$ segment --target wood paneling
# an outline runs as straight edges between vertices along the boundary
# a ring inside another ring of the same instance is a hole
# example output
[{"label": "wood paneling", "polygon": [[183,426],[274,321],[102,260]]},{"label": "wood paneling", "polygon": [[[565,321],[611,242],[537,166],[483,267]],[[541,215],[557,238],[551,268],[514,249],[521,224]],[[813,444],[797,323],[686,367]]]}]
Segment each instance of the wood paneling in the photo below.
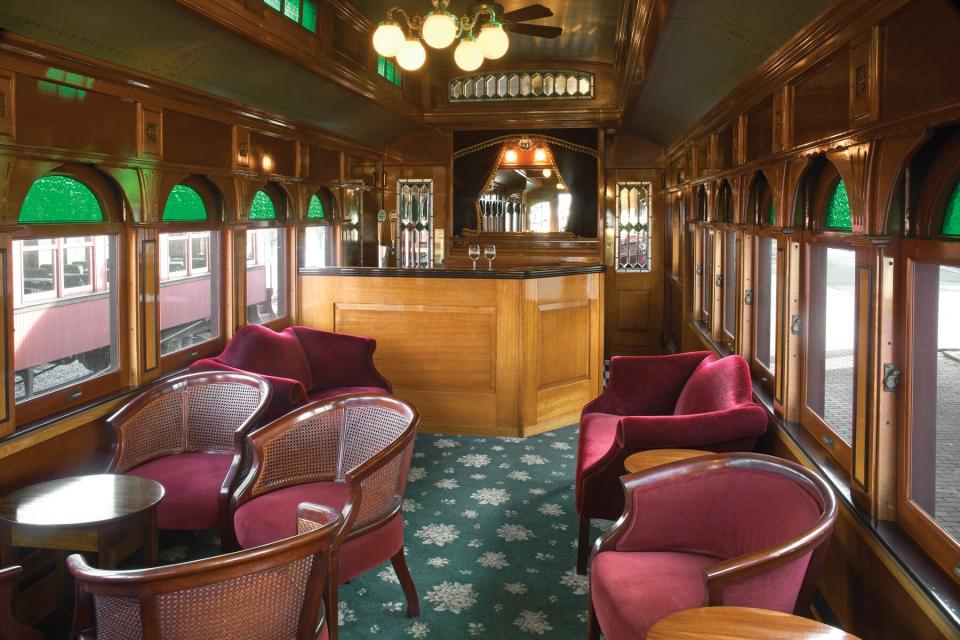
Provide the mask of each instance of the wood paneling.
[{"label": "wood paneling", "polygon": [[770,96],[759,103],[747,112],[746,151],[746,161],[751,162],[767,156],[772,152],[773,120],[773,97]]},{"label": "wood paneling", "polygon": [[798,81],[793,87],[793,123],[794,143],[799,144],[810,142],[846,130],[849,122],[849,57],[845,49],[824,62],[820,66]]},{"label": "wood paneling", "polygon": [[170,162],[191,165],[204,165],[230,169],[232,165],[232,134],[231,127],[224,123],[174,110],[164,110],[163,146],[165,159]]},{"label": "wood paneling", "polygon": [[521,436],[576,422],[583,405],[599,393],[602,370],[600,363],[602,327],[600,273],[527,280],[321,276],[301,276],[303,324],[322,329],[374,337],[379,342],[374,359],[379,370],[393,383],[395,395],[417,405],[423,429],[430,431]]}]

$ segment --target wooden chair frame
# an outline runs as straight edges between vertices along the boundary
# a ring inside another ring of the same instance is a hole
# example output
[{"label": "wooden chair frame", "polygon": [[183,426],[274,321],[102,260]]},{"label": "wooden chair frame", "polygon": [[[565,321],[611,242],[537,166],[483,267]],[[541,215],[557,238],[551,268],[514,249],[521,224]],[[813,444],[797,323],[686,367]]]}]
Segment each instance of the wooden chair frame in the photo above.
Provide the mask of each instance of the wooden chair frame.
[{"label": "wooden chair frame", "polygon": [[321,612],[324,582],[333,541],[342,528],[343,518],[335,509],[303,502],[297,510],[298,535],[254,548],[216,557],[161,567],[126,571],[113,571],[91,568],[78,553],[67,558],[68,569],[76,579],[76,610],[71,637],[83,640],[96,639],[94,628],[95,621],[94,596],[137,599],[140,604],[140,616],[144,640],[160,640],[160,627],[157,595],[196,588],[272,569],[313,555],[301,610],[296,640],[316,640],[322,630],[324,622]]},{"label": "wooden chair frame", "polygon": [[[124,430],[126,423],[151,403],[169,393],[184,392],[190,385],[219,384],[229,383],[245,385],[256,388],[259,392],[260,398],[254,410],[233,430],[232,447],[229,451],[217,449],[217,453],[232,453],[233,457],[228,471],[221,486],[218,499],[218,517],[222,548],[228,549],[232,531],[232,515],[230,509],[230,500],[245,462],[244,438],[269,405],[272,393],[269,383],[256,375],[243,373],[201,372],[178,375],[149,387],[108,418],[107,422],[114,431],[114,439],[111,449],[111,460],[108,467],[108,473],[124,473],[118,468],[124,453]],[[184,429],[189,428],[184,417]]]},{"label": "wooden chair frame", "polygon": [[23,573],[23,567],[15,565],[0,569],[0,640],[43,640],[44,636],[38,631],[18,621],[14,615],[14,600],[17,583]]},{"label": "wooden chair frame", "polygon": [[[650,489],[663,482],[673,480],[683,475],[728,469],[746,469],[778,475],[792,480],[810,495],[821,509],[821,515],[813,526],[804,534],[755,552],[733,558],[704,568],[703,572],[707,594],[701,606],[718,606],[724,604],[724,589],[732,583],[781,567],[807,554],[811,553],[794,609],[796,615],[808,614],[818,575],[826,553],[830,536],[838,513],[836,498],[826,481],[814,472],[798,464],[768,455],[751,453],[727,453],[698,457],[667,464],[634,474],[625,475],[621,479],[624,488],[625,506],[623,513],[610,530],[596,541],[591,552],[591,561],[599,552],[615,551],[619,542],[630,529],[636,519],[644,516],[634,511],[632,493],[639,489]],[[594,609],[591,592],[588,606],[587,639],[592,640],[598,638],[601,631]]]},{"label": "wooden chair frame", "polygon": [[[328,578],[327,618],[330,622],[330,639],[336,640],[338,628],[338,605],[337,588],[339,584],[338,552],[346,542],[371,532],[387,524],[401,512],[402,495],[396,499],[374,519],[354,530],[363,500],[362,482],[384,467],[396,457],[411,451],[419,418],[418,412],[410,405],[390,396],[362,394],[345,394],[310,403],[247,435],[252,458],[252,466],[231,499],[231,543],[236,544],[233,515],[240,506],[254,498],[254,489],[270,464],[264,450],[267,445],[299,426],[303,421],[326,412],[354,407],[382,407],[398,412],[408,421],[408,425],[394,442],[352,470],[344,470],[342,481],[349,486],[350,496],[343,506],[344,524],[334,543],[334,551]],[[419,602],[418,595],[402,548],[391,559],[408,603],[407,617],[419,616]],[[276,486],[256,495],[262,495],[276,489],[314,482],[334,482],[339,480],[334,474],[299,475],[295,481]],[[343,458],[343,442],[341,438],[338,454],[341,462]]]}]

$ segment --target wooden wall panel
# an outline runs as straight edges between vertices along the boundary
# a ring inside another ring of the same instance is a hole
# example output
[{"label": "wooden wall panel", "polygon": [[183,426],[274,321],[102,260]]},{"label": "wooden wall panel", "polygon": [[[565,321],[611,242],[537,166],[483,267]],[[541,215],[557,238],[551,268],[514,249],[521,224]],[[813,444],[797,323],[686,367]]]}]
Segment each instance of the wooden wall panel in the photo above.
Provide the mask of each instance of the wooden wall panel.
[{"label": "wooden wall panel", "polygon": [[164,113],[163,144],[165,158],[168,162],[190,165],[204,165],[227,169],[232,166],[232,136],[231,127],[224,123],[174,110],[166,109]]},{"label": "wooden wall panel", "polygon": [[845,48],[793,85],[793,126],[794,142],[799,145],[847,130],[849,121],[849,57]]},{"label": "wooden wall panel", "polygon": [[772,152],[773,130],[773,97],[770,96],[759,103],[747,112],[746,151],[746,161],[751,162],[766,157]]},{"label": "wooden wall panel", "polygon": [[884,22],[882,47],[884,48],[881,90],[881,109],[884,116],[895,117],[902,116],[916,110],[954,100],[960,99],[960,84],[957,80],[957,70],[960,66],[960,48],[957,36],[960,31],[960,10],[952,0],[929,0],[922,2],[912,2]]},{"label": "wooden wall panel", "polygon": [[[81,89],[17,73],[15,102],[17,113],[30,115],[17,120],[17,141],[22,144],[130,156],[136,156],[137,109],[135,103],[89,89]],[[94,79],[87,79],[91,85],[95,86]]]}]

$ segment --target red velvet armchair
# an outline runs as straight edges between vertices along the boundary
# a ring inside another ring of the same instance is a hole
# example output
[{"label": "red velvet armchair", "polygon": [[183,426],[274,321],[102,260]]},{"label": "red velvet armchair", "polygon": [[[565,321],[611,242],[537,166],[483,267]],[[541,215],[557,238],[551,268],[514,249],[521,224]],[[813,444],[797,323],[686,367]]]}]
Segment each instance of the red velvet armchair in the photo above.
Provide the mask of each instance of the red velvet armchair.
[{"label": "red velvet armchair", "polygon": [[328,505],[343,511],[345,524],[335,543],[328,588],[327,609],[331,638],[337,638],[337,586],[391,559],[407,600],[407,614],[413,618],[420,613],[416,589],[406,564],[403,543],[404,523],[401,510],[419,417],[414,407],[390,396],[368,396],[354,394],[313,402],[248,435],[254,465],[231,500],[236,541],[244,548],[260,545],[292,534],[291,515],[302,501]]},{"label": "red velvet armchair", "polygon": [[637,451],[666,448],[691,448],[719,452],[752,451],[758,437],[766,431],[768,419],[764,409],[753,402],[749,367],[741,356],[730,356],[720,359],[708,352],[689,352],[665,356],[616,356],[611,359],[609,385],[600,396],[585,406],[581,414],[575,488],[579,524],[577,572],[585,575],[589,548],[589,523],[591,518],[614,519],[620,517],[622,506],[619,477],[625,472],[624,459]]},{"label": "red velvet armchair", "polygon": [[265,378],[274,390],[272,400],[262,420],[265,424],[305,403],[348,393],[392,393],[392,386],[375,368],[372,357],[377,345],[373,339],[323,331],[300,326],[289,327],[280,332],[255,324],[248,324],[238,330],[222,352],[217,357],[201,359],[190,366],[190,371],[219,371],[250,372]]},{"label": "red velvet armchair", "polygon": [[157,526],[162,529],[197,530],[219,528],[223,542],[228,541],[230,529],[229,504],[230,497],[244,471],[243,438],[267,407],[271,396],[270,387],[265,380],[245,374],[213,372],[179,375],[151,386],[107,419],[116,434],[108,471],[150,478],[164,486],[164,496],[157,508]]},{"label": "red velvet armchair", "polygon": [[838,512],[833,492],[821,477],[800,465],[762,454],[729,453],[699,457],[668,464],[622,478],[626,503],[620,520],[594,547],[591,574],[587,637],[594,640],[601,631],[607,640],[642,640],[656,621],[674,612],[702,606],[732,605],[806,614]]},{"label": "red velvet armchair", "polygon": [[137,570],[113,571],[90,568],[79,553],[67,558],[67,565],[76,580],[76,611],[72,637],[82,640],[132,638],[212,640],[227,638],[250,640],[327,640],[329,626],[320,614],[323,610],[322,596],[333,542],[343,523],[342,516],[336,510],[312,504],[301,504],[296,513],[289,514],[293,536],[254,549],[168,566]]}]

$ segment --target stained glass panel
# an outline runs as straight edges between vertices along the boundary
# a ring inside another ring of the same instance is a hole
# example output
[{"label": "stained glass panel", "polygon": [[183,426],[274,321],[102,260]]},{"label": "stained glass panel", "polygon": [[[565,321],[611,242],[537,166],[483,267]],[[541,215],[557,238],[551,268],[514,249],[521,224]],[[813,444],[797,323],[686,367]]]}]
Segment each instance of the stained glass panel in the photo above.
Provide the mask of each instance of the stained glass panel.
[{"label": "stained glass panel", "polygon": [[776,223],[776,214],[775,205],[771,197],[767,218],[767,223],[773,227]]},{"label": "stained glass panel", "polygon": [[309,202],[307,214],[307,219],[321,219],[325,218],[325,212],[323,204],[317,195],[313,195]]},{"label": "stained glass panel", "polygon": [[163,213],[163,221],[189,222],[198,221],[205,221],[207,217],[206,209],[202,200],[197,191],[186,185],[178,184],[172,190],[167,200]]},{"label": "stained glass panel", "polygon": [[282,0],[264,0],[264,3],[269,7],[279,11],[281,10],[281,6]]},{"label": "stained glass panel", "polygon": [[615,246],[616,250],[616,271],[650,272],[650,240],[649,236],[650,183],[617,183],[617,237]]},{"label": "stained glass panel", "polygon": [[835,187],[828,203],[824,227],[834,229],[851,229],[852,225],[850,207],[848,199],[846,187],[842,179],[839,179]]},{"label": "stained glass panel", "polygon": [[301,0],[285,0],[283,11],[285,16],[291,20],[299,23],[300,19],[300,6]]},{"label": "stained glass panel", "polygon": [[945,209],[943,221],[942,231],[943,235],[960,236],[960,182],[958,182],[949,198]]},{"label": "stained glass panel", "polygon": [[277,215],[273,201],[265,192],[261,190],[256,193],[251,205],[249,219],[252,220],[277,220]]},{"label": "stained glass panel", "polygon": [[316,33],[317,10],[315,0],[303,0],[302,11],[302,16],[301,23],[304,28],[311,32]]},{"label": "stained glass panel", "polygon": [[104,218],[102,210],[96,197],[90,189],[80,182],[72,178],[64,176],[46,176],[35,181],[29,190],[21,208],[19,219],[20,223],[81,223],[102,222]]}]

